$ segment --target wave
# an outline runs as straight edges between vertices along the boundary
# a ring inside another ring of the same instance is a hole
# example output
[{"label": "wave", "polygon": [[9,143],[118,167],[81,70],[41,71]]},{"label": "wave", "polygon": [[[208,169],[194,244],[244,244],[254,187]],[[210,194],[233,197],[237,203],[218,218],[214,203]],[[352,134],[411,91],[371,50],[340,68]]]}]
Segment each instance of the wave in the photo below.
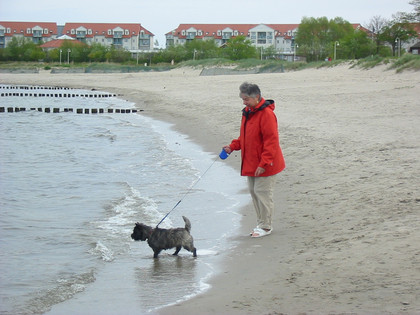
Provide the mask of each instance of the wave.
[{"label": "wave", "polygon": [[95,281],[95,270],[93,269],[85,273],[71,275],[67,277],[62,277],[57,280],[55,286],[50,289],[42,290],[32,294],[26,303],[22,304],[19,300],[19,305],[12,311],[7,311],[1,314],[20,314],[25,315],[45,313],[51,309],[53,305],[63,302],[71,298],[76,294],[84,291],[87,285]]}]

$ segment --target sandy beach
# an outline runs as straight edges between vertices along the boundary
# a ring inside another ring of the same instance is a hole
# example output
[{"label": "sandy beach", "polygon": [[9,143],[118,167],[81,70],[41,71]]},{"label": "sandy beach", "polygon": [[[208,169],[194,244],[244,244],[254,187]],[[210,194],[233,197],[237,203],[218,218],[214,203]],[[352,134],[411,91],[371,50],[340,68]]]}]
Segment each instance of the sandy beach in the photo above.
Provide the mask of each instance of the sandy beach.
[{"label": "sandy beach", "polygon": [[[36,74],[1,74],[0,83],[8,84],[60,86],[116,92],[122,98],[136,103],[142,114],[172,123],[177,130],[187,135],[207,151],[216,153],[238,135],[243,104],[238,96],[238,86],[245,81],[257,83],[266,99],[275,99],[281,145],[286,161],[286,169],[278,176],[275,191],[274,233],[266,238],[251,239],[248,232],[255,226],[255,215],[251,204],[242,210],[241,235],[234,240],[240,243],[226,258],[222,272],[210,280],[211,289],[193,299],[160,310],[158,314],[420,314],[420,108],[420,74],[409,71],[399,74],[380,66],[371,70],[351,69],[348,64],[332,68],[269,74],[200,76],[200,70],[183,68],[164,72],[113,74],[51,74],[48,70]],[[235,152],[225,161],[239,172],[240,156]]]}]

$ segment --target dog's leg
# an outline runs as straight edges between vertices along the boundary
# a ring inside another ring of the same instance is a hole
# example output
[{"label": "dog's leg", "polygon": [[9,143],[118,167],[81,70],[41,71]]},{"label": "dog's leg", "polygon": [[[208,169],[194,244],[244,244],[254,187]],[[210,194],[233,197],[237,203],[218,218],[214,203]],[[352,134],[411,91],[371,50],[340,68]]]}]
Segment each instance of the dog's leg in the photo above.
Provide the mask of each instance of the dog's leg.
[{"label": "dog's leg", "polygon": [[154,258],[158,258],[158,256],[161,251],[161,249],[157,249],[155,250],[154,251]]},{"label": "dog's leg", "polygon": [[188,251],[193,253],[193,257],[197,257],[196,250],[197,249],[193,246],[189,247],[191,246],[184,246],[184,249],[188,250]]},{"label": "dog's leg", "polygon": [[176,247],[176,251],[172,254],[175,256],[178,255],[178,254],[182,247],[181,246],[177,246],[179,247]]}]

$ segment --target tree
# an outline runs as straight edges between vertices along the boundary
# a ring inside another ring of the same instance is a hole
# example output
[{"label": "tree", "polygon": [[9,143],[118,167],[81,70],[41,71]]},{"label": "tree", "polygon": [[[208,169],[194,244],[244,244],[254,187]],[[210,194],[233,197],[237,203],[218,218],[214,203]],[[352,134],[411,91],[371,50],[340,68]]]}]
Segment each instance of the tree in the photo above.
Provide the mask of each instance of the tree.
[{"label": "tree", "polygon": [[379,16],[373,16],[370,21],[365,27],[371,32],[372,36],[372,41],[373,39],[376,45],[376,53],[380,53],[379,52],[381,46],[381,42],[380,37],[376,35],[381,33],[384,27],[386,27],[389,23],[390,22],[386,19]]},{"label": "tree", "polygon": [[113,45],[108,51],[106,54],[107,60],[113,62],[125,62],[131,59],[131,53],[128,51],[123,49],[123,48]]},{"label": "tree", "polygon": [[353,33],[353,28],[350,23],[340,18],[336,18],[329,21],[326,17],[316,18],[312,18],[304,17],[301,22],[294,41],[299,45],[299,52],[305,54],[308,61],[324,60],[328,56],[332,55],[334,47],[334,42],[337,41],[346,36]]},{"label": "tree", "polygon": [[223,55],[225,55],[228,59],[235,60],[254,58],[257,56],[257,49],[253,46],[251,41],[247,39],[244,35],[239,35],[239,36],[229,39],[226,46],[223,50]]},{"label": "tree", "polygon": [[94,62],[102,62],[106,61],[106,54],[108,50],[107,47],[97,43],[95,43],[90,46],[90,51],[88,55],[89,60],[90,60]]},{"label": "tree", "polygon": [[45,54],[42,50],[39,45],[35,44],[32,40],[25,38],[13,37],[11,41],[7,46],[4,51],[4,55],[7,60],[22,61],[37,61],[45,58]]},{"label": "tree", "polygon": [[166,48],[166,49],[155,55],[155,62],[171,62],[172,60],[177,63],[183,61],[190,59],[192,59],[192,55],[188,53],[187,48],[183,45],[174,45]]},{"label": "tree", "polygon": [[219,54],[220,49],[215,41],[216,40],[209,40],[195,39],[191,41],[190,41],[185,44],[186,54],[192,57],[188,59],[193,59],[194,55],[196,59],[201,59],[214,58],[218,57],[220,53]]},{"label": "tree", "polygon": [[275,45],[272,45],[263,50],[263,56],[266,60],[267,59],[275,58],[275,57],[277,54],[277,52],[274,46]]},{"label": "tree", "polygon": [[348,59],[358,59],[367,57],[375,52],[375,43],[369,38],[367,33],[364,31],[356,29],[350,34],[349,34],[342,39],[340,43],[340,48],[341,56]]},{"label": "tree", "polygon": [[420,0],[413,0],[408,3],[414,6],[414,11],[410,13],[400,12],[396,15],[403,21],[413,23],[420,23]]},{"label": "tree", "polygon": [[396,46],[407,40],[412,37],[417,37],[417,32],[413,28],[411,24],[407,22],[398,22],[392,21],[386,26],[382,29],[381,34],[378,34],[379,39],[391,45],[392,46],[392,50],[394,53],[394,57],[396,54]]}]

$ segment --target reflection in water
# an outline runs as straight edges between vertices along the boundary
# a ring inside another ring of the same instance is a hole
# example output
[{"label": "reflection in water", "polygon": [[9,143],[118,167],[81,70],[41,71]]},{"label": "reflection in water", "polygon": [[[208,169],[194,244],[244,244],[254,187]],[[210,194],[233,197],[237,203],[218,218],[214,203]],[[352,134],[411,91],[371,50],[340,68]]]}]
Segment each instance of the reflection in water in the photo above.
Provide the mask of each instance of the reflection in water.
[{"label": "reflection in water", "polygon": [[[179,300],[186,296],[190,295],[197,292],[198,274],[197,269],[198,259],[188,256],[181,256],[163,255],[156,259],[150,258],[150,264],[144,267],[135,268],[135,276],[138,282],[139,288],[139,299],[144,309],[155,308],[157,304],[161,306],[167,305],[169,301],[174,301],[174,297]],[[157,303],[156,300],[161,300],[161,303]]]}]

